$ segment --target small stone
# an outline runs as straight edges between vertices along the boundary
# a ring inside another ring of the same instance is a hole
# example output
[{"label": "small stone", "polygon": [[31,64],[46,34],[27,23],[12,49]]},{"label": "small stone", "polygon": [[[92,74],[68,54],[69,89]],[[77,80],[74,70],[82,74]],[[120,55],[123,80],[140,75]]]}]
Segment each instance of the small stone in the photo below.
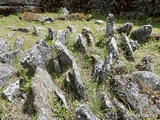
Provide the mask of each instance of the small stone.
[{"label": "small stone", "polygon": [[75,32],[76,30],[75,26],[73,26],[69,25],[68,27],[67,25],[67,30],[68,28],[70,32]]},{"label": "small stone", "polygon": [[102,20],[96,20],[95,23],[98,24],[103,24],[105,22]]}]

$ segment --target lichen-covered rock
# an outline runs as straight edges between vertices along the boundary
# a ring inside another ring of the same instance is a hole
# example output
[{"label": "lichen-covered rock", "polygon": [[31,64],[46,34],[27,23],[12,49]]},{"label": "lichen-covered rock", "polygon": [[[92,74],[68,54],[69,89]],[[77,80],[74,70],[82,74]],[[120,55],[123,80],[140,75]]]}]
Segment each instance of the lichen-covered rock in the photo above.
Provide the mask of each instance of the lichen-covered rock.
[{"label": "lichen-covered rock", "polygon": [[99,76],[99,82],[102,83],[104,82],[110,69],[111,69],[112,62],[113,60],[112,56],[113,56],[111,52],[109,55],[110,56],[107,56],[102,67],[102,69]]},{"label": "lichen-covered rock", "polygon": [[6,52],[8,52],[10,45],[5,39],[0,38],[0,54]]},{"label": "lichen-covered rock", "polygon": [[58,30],[57,39],[57,41],[61,42],[64,46],[66,43],[65,34],[64,30]]},{"label": "lichen-covered rock", "polygon": [[133,52],[138,49],[139,49],[139,43],[138,45],[137,41],[131,40],[129,41],[132,48]]},{"label": "lichen-covered rock", "polygon": [[75,32],[76,30],[75,26],[73,26],[69,25],[68,27],[67,25],[67,30],[68,28],[70,32]]},{"label": "lichen-covered rock", "polygon": [[92,32],[89,28],[85,27],[82,28],[82,33],[84,36],[88,34],[92,34]]},{"label": "lichen-covered rock", "polygon": [[55,42],[55,46],[58,52],[58,56],[60,61],[61,69],[62,67],[62,72],[66,71],[67,69],[71,68],[73,72],[72,71],[73,75],[73,78],[75,89],[77,93],[77,96],[81,97],[80,98],[80,99],[84,99],[86,96],[84,92],[84,88],[83,83],[80,76],[80,71],[79,73],[78,67],[73,56],[72,56],[68,50],[61,42],[57,41]]},{"label": "lichen-covered rock", "polygon": [[97,118],[87,106],[88,105],[83,104],[79,105],[80,106],[76,109],[75,114],[75,120],[99,120],[99,118]]},{"label": "lichen-covered rock", "polygon": [[50,120],[52,119],[51,114],[52,110],[51,109],[52,100],[53,92],[53,82],[50,76],[47,71],[38,67],[37,66],[35,74],[32,81],[31,86],[34,98],[34,103],[33,101],[34,107],[34,109],[35,111],[40,113],[38,117],[38,120]]},{"label": "lichen-covered rock", "polygon": [[133,50],[130,44],[129,37],[128,39],[127,35],[124,34],[122,38],[122,45],[121,43],[122,48],[125,52],[125,56],[128,60],[133,61],[135,61]]},{"label": "lichen-covered rock", "polygon": [[137,69],[141,71],[147,71],[154,72],[154,61],[151,55],[146,55],[141,61],[141,63],[137,65]]},{"label": "lichen-covered rock", "polygon": [[125,100],[126,105],[130,105],[130,107],[137,111],[137,114],[139,118],[146,119],[150,118],[151,119],[158,119],[159,113],[160,115],[160,110],[158,106],[159,103],[158,102],[160,98],[159,96],[160,90],[160,86],[159,88],[160,82],[160,77],[155,74],[151,72],[145,71],[138,71],[140,72],[135,72],[129,75],[120,75],[115,77],[116,88],[114,92],[117,94],[119,99],[123,98],[123,102]]},{"label": "lichen-covered rock", "polygon": [[0,61],[3,63],[10,63],[17,62],[18,58],[22,56],[23,55],[23,51],[19,49],[18,49],[16,50],[15,50],[8,52],[0,54]]},{"label": "lichen-covered rock", "polygon": [[20,48],[20,49],[24,47],[24,39],[19,37],[17,37],[14,43],[14,49],[16,49]]},{"label": "lichen-covered rock", "polygon": [[85,53],[87,52],[87,48],[85,42],[85,41],[81,33],[77,34],[75,42],[75,49],[79,50],[80,52]]},{"label": "lichen-covered rock", "polygon": [[20,80],[17,81],[11,84],[9,84],[5,90],[3,90],[2,94],[8,101],[12,102],[12,101],[18,94],[19,88],[20,90]]},{"label": "lichen-covered rock", "polygon": [[69,29],[65,29],[65,39],[69,40],[68,39],[70,38],[70,30]]},{"label": "lichen-covered rock", "polygon": [[52,47],[48,45],[45,41],[41,40],[40,40],[35,44],[37,45],[35,45],[26,53],[25,57],[21,58],[21,61],[20,61],[24,68],[29,68],[31,70],[35,71],[36,67],[39,67],[44,68],[46,64],[48,58],[49,60],[51,53],[53,49]]},{"label": "lichen-covered rock", "polygon": [[126,23],[121,25],[120,27],[116,28],[116,30],[117,30],[119,34],[124,33],[128,36],[130,33],[132,29],[133,25],[133,24],[128,22]]},{"label": "lichen-covered rock", "polygon": [[106,36],[108,37],[109,36],[113,36],[114,24],[114,15],[110,13],[107,17],[106,30]]},{"label": "lichen-covered rock", "polygon": [[132,39],[136,40],[141,43],[143,42],[147,42],[148,41],[148,37],[149,37],[152,31],[152,26],[150,25],[145,25],[143,26],[142,26],[138,29],[132,32],[131,33],[131,37]]},{"label": "lichen-covered rock", "polygon": [[8,64],[0,64],[0,88],[3,86],[10,77],[16,74],[16,72],[15,68],[14,68]]},{"label": "lichen-covered rock", "polygon": [[53,60],[53,65],[54,63],[53,68],[54,66],[54,71],[57,73],[61,73],[62,72],[61,69],[59,58],[57,58]]},{"label": "lichen-covered rock", "polygon": [[56,31],[50,28],[48,28],[48,39],[50,40],[54,40],[56,36]]},{"label": "lichen-covered rock", "polygon": [[119,52],[118,47],[116,41],[114,37],[112,37],[109,42],[107,49],[108,49],[108,53],[112,53],[113,57],[112,55],[113,59],[118,59],[119,57]]}]

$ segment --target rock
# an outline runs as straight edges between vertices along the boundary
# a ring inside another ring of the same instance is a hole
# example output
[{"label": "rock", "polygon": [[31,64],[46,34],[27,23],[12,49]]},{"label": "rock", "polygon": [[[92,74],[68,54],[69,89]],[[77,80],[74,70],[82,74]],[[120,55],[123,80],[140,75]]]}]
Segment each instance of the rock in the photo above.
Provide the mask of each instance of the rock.
[{"label": "rock", "polygon": [[50,40],[54,40],[56,35],[56,31],[50,28],[48,28],[48,39]]},{"label": "rock", "polygon": [[71,30],[67,29],[65,31],[65,39],[70,39],[70,31]]},{"label": "rock", "polygon": [[130,33],[132,29],[133,25],[133,24],[128,22],[126,23],[121,25],[120,27],[116,28],[116,29],[120,35],[121,34],[124,33],[128,36]]},{"label": "rock", "polygon": [[108,52],[108,53],[112,53],[113,57],[112,55],[113,59],[118,59],[119,57],[119,51],[114,37],[112,37],[109,41],[108,48],[107,46]]},{"label": "rock", "polygon": [[122,45],[121,45],[123,50],[125,51],[125,56],[128,60],[133,61],[135,61],[133,50],[130,44],[129,38],[124,34],[123,38],[122,39]]},{"label": "rock", "polygon": [[80,105],[79,106],[76,110],[75,113],[75,120],[99,120],[91,111],[87,106],[88,105],[82,104]]},{"label": "rock", "polygon": [[68,50],[61,42],[57,41],[55,42],[55,46],[58,52],[58,56],[60,61],[61,69],[62,67],[62,72],[64,72],[69,68],[71,68],[73,72],[72,71],[73,75],[73,78],[75,89],[77,93],[77,96],[81,97],[80,98],[80,99],[84,99],[86,96],[84,92],[84,88],[83,83],[80,77],[80,73],[79,72],[78,67],[73,56],[70,54]]},{"label": "rock", "polygon": [[150,35],[152,31],[152,26],[150,25],[146,25],[142,26],[138,29],[132,32],[131,33],[130,37],[135,40],[136,40],[141,43],[144,42],[148,42],[148,38]]},{"label": "rock", "polygon": [[17,37],[14,43],[14,49],[23,48],[24,46],[24,39],[19,37]]},{"label": "rock", "polygon": [[60,43],[61,42],[64,46],[66,42],[65,35],[65,34],[63,30],[58,30],[57,39]]},{"label": "rock", "polygon": [[17,31],[25,33],[28,33],[29,31],[29,29],[25,28],[15,28],[11,30],[16,31]]},{"label": "rock", "polygon": [[39,35],[39,31],[37,27],[35,26],[34,25],[33,32],[32,34],[34,35],[37,36]]},{"label": "rock", "polygon": [[69,12],[65,6],[63,9],[62,7],[62,13],[65,15],[69,15]]},{"label": "rock", "polygon": [[98,33],[99,32],[102,32],[106,30],[106,28],[105,27],[101,27],[96,29]]},{"label": "rock", "polygon": [[151,55],[146,55],[141,61],[141,63],[137,65],[137,69],[141,71],[147,71],[154,72],[154,61]]},{"label": "rock", "polygon": [[109,14],[107,18],[106,29],[106,36],[108,37],[109,36],[113,36],[114,24],[114,16],[111,12],[111,14]]},{"label": "rock", "polygon": [[124,63],[123,61],[117,60],[116,60],[113,65],[113,70],[117,73],[115,74],[120,74],[121,72],[121,70],[125,64]]},{"label": "rock", "polygon": [[54,65],[53,68],[54,66],[54,71],[57,73],[62,73],[60,63],[59,58],[57,58],[53,60]]},{"label": "rock", "polygon": [[87,52],[87,47],[86,47],[84,39],[81,33],[77,34],[75,42],[75,49],[79,50],[80,52],[85,53]]},{"label": "rock", "polygon": [[38,22],[49,24],[53,22],[55,20],[52,18],[47,16],[43,17],[45,16],[41,17],[35,21],[40,21]]},{"label": "rock", "polygon": [[15,68],[14,68],[8,64],[0,64],[0,88],[6,83],[9,78],[16,74],[16,72]]},{"label": "rock", "polygon": [[75,32],[76,30],[75,26],[73,26],[69,25],[68,27],[67,25],[67,30],[68,28],[70,32]]},{"label": "rock", "polygon": [[99,76],[103,66],[104,62],[105,61],[100,60],[96,62],[93,68],[91,75],[93,79],[93,81],[97,81],[95,80],[99,79]]},{"label": "rock", "polygon": [[106,79],[108,73],[111,68],[112,63],[113,59],[112,56],[113,56],[111,52],[108,57],[107,56],[102,67],[102,69],[99,76],[99,83],[103,83]]},{"label": "rock", "polygon": [[21,55],[22,57],[23,51],[19,49],[18,49],[16,50],[15,50],[8,52],[0,54],[0,61],[3,63],[10,63],[17,62],[18,59]]},{"label": "rock", "polygon": [[57,100],[59,100],[61,104],[63,104],[66,109],[68,109],[67,101],[66,100],[64,95],[63,94],[63,93],[60,88],[54,85],[54,93],[57,98]]},{"label": "rock", "polygon": [[138,49],[139,49],[140,46],[139,45],[137,42],[138,41],[131,40],[129,41],[132,48],[133,52]]},{"label": "rock", "polygon": [[20,61],[24,68],[28,68],[32,71],[35,71],[36,67],[39,67],[44,68],[46,64],[48,58],[49,60],[51,53],[53,49],[52,47],[48,45],[45,41],[41,40],[40,40],[26,53],[25,57],[21,58],[21,60]]},{"label": "rock", "polygon": [[115,82],[116,86],[115,94],[117,94],[119,99],[123,98],[124,104],[129,105],[131,106],[129,107],[137,111],[137,116],[143,119],[158,119],[158,115],[160,114],[160,110],[158,107],[158,100],[160,99],[159,95],[160,89],[159,85],[160,83],[160,77],[155,74],[151,72],[145,71],[138,71],[140,72],[135,72],[129,75],[123,75],[115,76]]},{"label": "rock", "polygon": [[13,34],[11,33],[7,33],[8,38],[12,38],[13,36]]},{"label": "rock", "polygon": [[10,45],[5,39],[0,38],[0,54],[6,52],[8,52]]},{"label": "rock", "polygon": [[95,23],[98,24],[103,24],[105,22],[102,20],[96,20]]},{"label": "rock", "polygon": [[20,80],[16,81],[15,83],[9,84],[5,90],[3,90],[2,94],[8,101],[12,102],[12,101],[18,94],[20,87]]},{"label": "rock", "polygon": [[38,120],[50,120],[52,119],[51,114],[52,113],[51,106],[52,102],[53,88],[53,82],[48,72],[45,70],[41,68],[37,67],[36,70],[35,74],[32,81],[31,86],[34,98],[34,103],[33,101],[34,106],[34,110],[39,113]]},{"label": "rock", "polygon": [[94,47],[95,47],[94,39],[92,33],[90,29],[86,27],[83,27],[82,30],[82,35],[86,38],[87,42],[88,45]]}]

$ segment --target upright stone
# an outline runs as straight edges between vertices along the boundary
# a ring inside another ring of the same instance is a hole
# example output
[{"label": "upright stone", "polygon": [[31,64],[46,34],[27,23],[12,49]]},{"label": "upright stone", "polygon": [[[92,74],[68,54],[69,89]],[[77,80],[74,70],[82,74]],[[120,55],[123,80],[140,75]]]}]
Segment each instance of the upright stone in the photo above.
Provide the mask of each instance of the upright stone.
[{"label": "upright stone", "polygon": [[65,32],[62,30],[58,30],[57,39],[57,41],[61,42],[64,46],[66,42],[65,36]]},{"label": "upright stone", "polygon": [[50,40],[54,40],[56,35],[56,31],[50,28],[48,28],[48,39]]},{"label": "upright stone", "polygon": [[141,43],[146,42],[148,42],[148,39],[152,31],[152,26],[150,25],[145,25],[143,26],[142,26],[138,29],[132,32],[131,33],[131,38],[135,40],[136,40]]},{"label": "upright stone", "polygon": [[65,39],[67,39],[67,41],[70,37],[70,31],[71,30],[67,29],[65,31]]},{"label": "upright stone", "polygon": [[81,33],[77,34],[75,42],[75,49],[79,50],[80,52],[85,53],[87,52],[87,48],[85,44],[85,42]]},{"label": "upright stone", "polygon": [[0,54],[8,51],[10,46],[10,44],[4,39],[0,38]]},{"label": "upright stone", "polygon": [[108,37],[109,36],[113,36],[114,24],[114,15],[113,14],[109,14],[107,18],[106,31],[106,36]]},{"label": "upright stone", "polygon": [[67,30],[68,28],[70,32],[75,32],[76,30],[75,26],[73,26],[69,25],[68,27],[67,25]]},{"label": "upright stone", "polygon": [[107,48],[108,48],[108,53],[112,53],[113,57],[112,55],[113,59],[118,59],[119,57],[119,51],[114,37],[113,36],[110,40]]}]

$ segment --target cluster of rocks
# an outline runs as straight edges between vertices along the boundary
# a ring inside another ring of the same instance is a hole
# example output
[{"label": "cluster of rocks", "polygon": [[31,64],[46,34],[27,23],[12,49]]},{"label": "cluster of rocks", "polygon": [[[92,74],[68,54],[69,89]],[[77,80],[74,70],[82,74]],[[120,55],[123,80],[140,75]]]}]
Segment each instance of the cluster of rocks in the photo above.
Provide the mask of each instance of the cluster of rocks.
[{"label": "cluster of rocks", "polygon": [[[52,106],[51,106],[53,98],[56,98],[57,102],[64,106],[64,109],[70,109],[70,107],[63,92],[52,77],[51,74],[54,73],[61,75],[65,75],[64,83],[65,88],[64,89],[72,95],[73,99],[78,100],[86,101],[86,103],[81,104],[75,109],[74,118],[77,120],[100,120],[91,110],[87,103],[88,98],[78,65],[74,57],[71,52],[67,47],[67,42],[70,38],[70,34],[73,34],[76,30],[74,26],[69,26],[64,30],[53,30],[52,28],[48,28],[47,38],[38,41],[27,51],[22,51],[24,40],[20,38],[15,39],[14,51],[10,49],[10,45],[5,39],[0,39],[0,59],[2,63],[0,66],[0,88],[9,83],[2,92],[2,96],[11,102],[16,98],[23,96],[21,92],[21,85],[23,82],[23,78],[11,81],[17,74],[17,69],[11,66],[13,62],[18,62],[22,65],[24,69],[27,68],[32,78],[31,85],[33,100],[31,104],[33,104],[33,110],[38,113],[37,120],[51,120],[57,118],[52,113]],[[152,25],[145,25],[134,31],[132,31],[133,23],[128,23],[122,24],[120,27],[116,28],[114,24],[114,14],[109,14],[107,18],[106,33],[107,41],[106,48],[107,52],[104,60],[100,58],[100,56],[93,54],[94,64],[91,76],[93,81],[99,84],[105,84],[107,77],[110,77],[109,85],[110,91],[114,93],[114,97],[109,97],[109,92],[107,95],[105,91],[97,91],[98,96],[97,99],[101,101],[102,106],[100,109],[104,110],[104,115],[106,119],[132,119],[130,120],[139,119],[159,119],[160,111],[160,99],[159,95],[160,91],[160,77],[154,73],[153,59],[149,55],[144,57],[137,67],[139,71],[124,75],[118,75],[118,73],[124,65],[123,61],[118,60],[122,54],[129,62],[134,62],[135,58],[134,51],[139,48],[139,43],[148,42],[148,37],[152,31]],[[74,43],[74,49],[83,54],[90,52],[89,49],[95,50],[95,42],[92,31],[88,28],[84,27],[81,32],[77,34]],[[37,36],[41,29],[34,25],[34,30],[33,34]],[[54,46],[49,45],[46,41],[49,40],[55,42]],[[128,108],[129,108],[137,112],[132,114]],[[118,111],[113,113],[113,109],[118,109]],[[128,39],[130,34],[131,36],[133,40]],[[27,99],[27,96],[22,99]],[[56,54],[52,55],[54,51]]]}]

